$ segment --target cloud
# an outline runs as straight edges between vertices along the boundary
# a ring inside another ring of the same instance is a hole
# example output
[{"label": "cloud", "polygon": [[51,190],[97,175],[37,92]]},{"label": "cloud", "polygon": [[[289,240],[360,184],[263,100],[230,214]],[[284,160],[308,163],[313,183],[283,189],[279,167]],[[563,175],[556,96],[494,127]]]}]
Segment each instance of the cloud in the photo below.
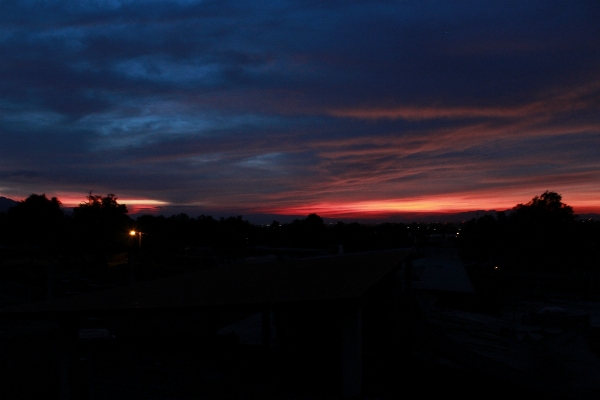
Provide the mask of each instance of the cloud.
[{"label": "cloud", "polygon": [[393,204],[400,200],[433,208],[424,199],[478,198],[486,205],[494,190],[509,193],[504,201],[524,201],[536,194],[526,189],[564,188],[582,200],[598,183],[600,68],[598,6],[593,1],[564,4],[535,1],[506,6],[500,2],[353,2],[113,1],[28,1],[0,2],[0,186],[4,192],[24,196],[31,192],[86,193],[91,189],[125,197],[169,202],[170,208],[188,204],[234,210],[283,209],[304,204]]},{"label": "cloud", "polygon": [[365,119],[397,119],[416,120],[441,119],[518,119],[529,118],[547,115],[564,114],[582,110],[595,110],[598,105],[597,99],[600,94],[600,81],[586,83],[583,87],[569,88],[566,92],[550,93],[543,93],[544,98],[520,106],[508,105],[501,107],[471,106],[467,107],[435,107],[427,106],[419,107],[412,106],[390,107],[366,107],[358,109],[333,109],[328,112],[331,116]]}]

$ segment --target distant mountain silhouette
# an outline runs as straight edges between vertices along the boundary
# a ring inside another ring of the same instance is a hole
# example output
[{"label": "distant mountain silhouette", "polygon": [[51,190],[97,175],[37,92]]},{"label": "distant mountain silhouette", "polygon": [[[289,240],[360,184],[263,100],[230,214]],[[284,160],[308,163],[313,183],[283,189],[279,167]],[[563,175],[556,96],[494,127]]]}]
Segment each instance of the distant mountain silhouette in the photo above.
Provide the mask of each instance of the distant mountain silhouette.
[{"label": "distant mountain silhouette", "polygon": [[1,196],[0,197],[0,212],[5,212],[10,208],[18,204],[18,202],[8,198]]}]

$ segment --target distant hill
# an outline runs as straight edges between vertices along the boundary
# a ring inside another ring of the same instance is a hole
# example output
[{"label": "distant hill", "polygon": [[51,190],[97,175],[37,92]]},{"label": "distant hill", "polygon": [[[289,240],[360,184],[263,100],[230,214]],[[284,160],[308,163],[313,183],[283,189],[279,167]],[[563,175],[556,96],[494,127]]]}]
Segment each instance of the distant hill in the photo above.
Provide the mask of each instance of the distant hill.
[{"label": "distant hill", "polygon": [[460,223],[475,218],[479,218],[489,214],[495,216],[498,211],[496,210],[474,210],[476,211],[471,211],[451,213],[420,213],[408,214],[404,217],[406,222],[436,223]]},{"label": "distant hill", "polygon": [[579,219],[582,220],[586,220],[588,219],[600,221],[600,214],[596,213],[585,213],[583,214],[577,214]]},{"label": "distant hill", "polygon": [[18,204],[18,202],[8,198],[1,196],[0,197],[0,212],[5,212],[10,208]]},{"label": "distant hill", "polygon": [[[382,223],[386,222],[397,223],[406,223],[406,224],[415,222],[420,223],[460,223],[474,218],[478,218],[488,214],[496,216],[497,210],[477,210],[475,211],[448,213],[422,212],[413,212],[399,213],[379,218],[369,219],[356,219],[357,222],[364,223]],[[329,219],[325,218],[323,219],[327,221]]]},{"label": "distant hill", "polygon": [[[412,212],[400,213],[378,217],[331,217],[321,216],[326,224],[334,224],[339,221],[347,223],[356,222],[363,224],[374,224],[390,222],[391,223],[403,223],[408,224],[413,222],[422,223],[459,223],[474,218],[478,218],[487,214],[496,215],[497,210],[478,210],[474,211],[451,213]],[[268,224],[275,220],[281,223],[289,223],[296,219],[304,219],[307,215],[286,215],[264,214],[244,214],[243,218],[254,224]],[[136,218],[135,213],[131,217]],[[504,210],[508,212],[511,210]]]}]

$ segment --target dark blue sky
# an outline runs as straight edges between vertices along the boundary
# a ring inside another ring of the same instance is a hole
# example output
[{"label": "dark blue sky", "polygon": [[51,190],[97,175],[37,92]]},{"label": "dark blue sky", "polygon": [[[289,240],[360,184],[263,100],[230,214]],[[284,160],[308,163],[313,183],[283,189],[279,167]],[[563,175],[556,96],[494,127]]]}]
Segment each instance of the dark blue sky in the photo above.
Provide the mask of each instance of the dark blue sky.
[{"label": "dark blue sky", "polygon": [[90,190],[97,194],[115,193],[132,210],[159,206],[165,212],[248,214],[253,212],[331,215],[379,212],[459,210],[509,208],[549,189],[563,194],[563,200],[580,211],[600,209],[600,7],[599,1],[470,1],[457,2],[431,1],[133,1],[0,1],[0,195],[19,200],[34,192],[59,197],[66,205],[79,203]]}]

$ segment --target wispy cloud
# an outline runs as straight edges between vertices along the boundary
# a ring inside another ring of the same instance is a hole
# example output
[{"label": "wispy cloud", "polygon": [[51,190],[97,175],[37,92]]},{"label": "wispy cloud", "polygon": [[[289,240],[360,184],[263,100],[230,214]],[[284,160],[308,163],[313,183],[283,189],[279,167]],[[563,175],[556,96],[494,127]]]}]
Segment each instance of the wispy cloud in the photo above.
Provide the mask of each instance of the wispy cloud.
[{"label": "wispy cloud", "polygon": [[240,212],[260,209],[265,211],[359,210],[470,207],[525,201],[542,190],[561,190],[565,200],[588,205],[600,186],[600,102],[598,5],[592,1],[563,4],[534,1],[506,6],[499,2],[468,2],[459,4],[399,3],[383,1],[320,2],[149,1],[28,1],[0,2],[0,194],[20,197],[39,192],[81,196],[90,191],[116,193],[124,198],[162,201],[175,208],[189,206]]}]

